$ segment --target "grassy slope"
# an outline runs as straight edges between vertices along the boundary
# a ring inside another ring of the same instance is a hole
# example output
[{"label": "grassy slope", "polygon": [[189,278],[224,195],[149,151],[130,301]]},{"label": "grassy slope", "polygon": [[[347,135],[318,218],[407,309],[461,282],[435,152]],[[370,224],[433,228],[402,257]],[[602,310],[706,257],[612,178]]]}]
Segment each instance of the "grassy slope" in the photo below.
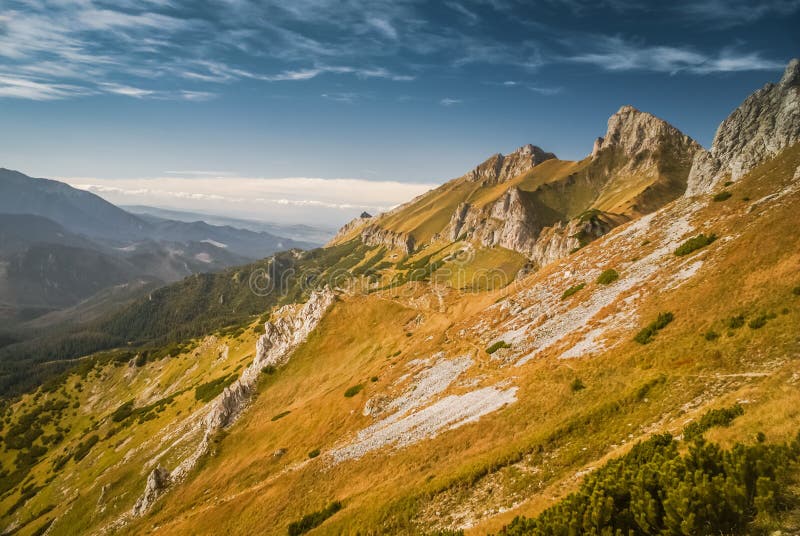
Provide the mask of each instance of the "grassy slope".
[{"label": "grassy slope", "polygon": [[[208,458],[190,481],[170,492],[149,516],[124,529],[135,535],[159,526],[166,533],[212,534],[222,531],[284,534],[289,523],[339,498],[345,507],[312,533],[361,532],[411,532],[456,520],[472,519],[475,533],[497,529],[517,514],[533,515],[576,486],[579,472],[621,453],[635,440],[657,430],[679,430],[687,420],[707,409],[747,399],[746,412],[730,428],[711,431],[708,437],[729,443],[764,430],[769,440],[780,441],[794,435],[800,423],[796,371],[799,348],[795,327],[800,324],[800,299],[790,291],[800,283],[800,237],[796,234],[798,192],[772,211],[750,210],[751,204],[789,181],[800,160],[800,145],[730,188],[734,197],[722,203],[711,203],[698,214],[699,228],[723,237],[695,256],[707,261],[697,276],[675,290],[651,288],[638,311],[642,326],[662,311],[673,311],[676,319],[646,347],[633,343],[631,330],[619,333],[622,344],[590,359],[560,360],[551,354],[522,366],[501,368],[484,353],[485,341],[460,331],[481,321],[490,326],[505,314],[488,306],[517,288],[467,295],[447,290],[439,303],[424,283],[411,283],[399,289],[343,298],[282,370],[264,378],[252,409],[218,441],[215,455]],[[319,447],[324,452],[373,421],[360,413],[366,400],[406,373],[406,363],[442,349],[449,357],[471,352],[479,364],[466,374],[487,385],[508,377],[518,387],[517,402],[476,422],[392,453],[380,452],[330,468],[322,456],[306,462],[308,452]],[[18,531],[26,535],[52,517],[61,516],[51,533],[61,535],[103,525],[131,506],[144,485],[143,463],[155,449],[148,441],[164,423],[197,407],[191,390],[176,398],[156,420],[134,425],[97,444],[82,462],[69,461],[52,483],[20,509],[23,520],[39,517]],[[63,417],[71,430],[63,445],[73,448],[92,424],[91,415],[106,416],[133,395],[158,399],[166,385],[188,390],[224,372],[212,366],[219,349],[209,349],[206,355],[162,360],[139,369],[133,381],[127,381],[128,367],[104,366],[81,380],[72,376],[63,390],[71,401],[79,399],[80,409]],[[519,284],[524,288],[572,263],[594,258],[602,240],[589,245],[561,265],[552,265]],[[777,314],[760,330],[746,327],[728,332],[722,321],[740,313],[752,318],[765,311]],[[255,332],[247,330],[231,346],[230,368],[246,362],[254,348]],[[61,446],[32,471],[33,480],[42,485]],[[109,483],[108,495],[118,497],[100,514],[96,506],[103,485]],[[643,244],[637,251],[621,253],[614,263],[619,266],[655,247]],[[599,288],[589,280],[586,288],[571,298],[577,307]],[[361,382],[367,387],[353,398],[343,397],[345,389]],[[0,501],[0,511],[6,511],[19,497],[18,490]],[[579,377],[587,388],[574,394],[569,384]],[[28,408],[45,400],[27,396],[19,403]],[[99,417],[98,432],[101,438],[112,424]],[[712,342],[701,336],[711,328],[723,336]],[[142,445],[126,463],[120,463],[129,447]],[[9,468],[13,454],[2,450],[0,461]],[[10,424],[22,410],[18,404],[7,418]],[[288,410],[292,413],[276,421],[271,418]],[[499,262],[490,256],[477,264]],[[279,449],[287,449],[282,457],[272,456]],[[130,435],[130,442],[111,449]],[[54,510],[36,516],[50,504]]]},{"label": "grassy slope", "polygon": [[[387,357],[396,347],[403,350],[397,361],[430,355],[430,348],[444,348],[449,356],[473,349],[481,357],[479,342],[457,337],[460,320],[470,320],[493,296],[479,295],[464,309],[451,310],[443,316],[426,309],[427,321],[410,337],[403,337],[404,326],[416,312],[399,313],[396,303],[376,297],[342,304],[267,389],[271,395],[259,398],[251,414],[224,439],[219,454],[194,481],[166,499],[162,510],[149,521],[177,532],[204,532],[204,527],[225,526],[240,532],[268,527],[280,534],[289,522],[338,498],[346,508],[326,523],[319,533],[382,529],[387,532],[418,530],[413,520],[436,523],[436,512],[452,511],[471,503],[498,508],[523,501],[512,513],[486,517],[475,532],[496,527],[518,513],[533,514],[575,485],[575,472],[621,452],[636,438],[659,429],[678,431],[685,421],[710,406],[726,405],[743,398],[751,401],[744,417],[725,433],[744,440],[758,429],[775,441],[794,436],[798,422],[796,391],[787,385],[796,367],[797,340],[791,328],[800,322],[800,302],[791,292],[800,262],[798,237],[794,236],[791,202],[757,220],[741,197],[757,198],[774,188],[778,172],[785,178],[799,159],[797,148],[782,160],[786,170],[764,168],[736,187],[734,198],[723,204],[713,204],[701,214],[722,237],[742,233],[734,242],[721,243],[705,252],[710,261],[699,276],[674,291],[648,296],[640,312],[644,323],[664,309],[674,311],[677,319],[647,347],[626,341],[614,351],[591,359],[564,361],[548,358],[529,363],[524,369],[498,369],[485,359],[480,372],[494,379],[514,375],[520,401],[480,421],[389,455],[376,454],[326,470],[322,458],[283,474],[279,470],[301,462],[311,448],[330,448],[332,440],[371,422],[359,414],[364,401],[382,385],[367,385],[367,390],[351,400],[340,396],[344,389],[375,374],[385,383],[403,374],[403,368]],[[762,311],[777,311],[779,316],[757,331],[746,327],[711,343],[700,335],[712,327],[720,332],[723,319],[736,314],[756,315]],[[282,419],[277,425],[267,418],[290,407],[295,420]],[[568,385],[579,376],[588,388],[573,395]],[[287,448],[288,454],[277,463],[270,456],[276,448]],[[489,501],[484,496],[487,487],[496,489]],[[216,499],[207,498],[206,490],[214,487]],[[453,322],[442,337],[441,328]]]}]

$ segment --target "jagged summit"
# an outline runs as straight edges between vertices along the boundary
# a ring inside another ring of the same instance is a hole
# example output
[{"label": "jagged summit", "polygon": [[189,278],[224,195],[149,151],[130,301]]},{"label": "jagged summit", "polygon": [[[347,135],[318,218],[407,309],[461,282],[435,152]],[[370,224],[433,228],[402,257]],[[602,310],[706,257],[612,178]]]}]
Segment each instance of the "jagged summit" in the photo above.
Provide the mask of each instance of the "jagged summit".
[{"label": "jagged summit", "polygon": [[506,155],[498,153],[493,155],[464,176],[470,181],[477,182],[496,183],[503,182],[530,170],[535,166],[547,160],[556,158],[555,154],[547,152],[537,146],[527,144]]},{"label": "jagged summit", "polygon": [[794,58],[787,66],[779,84],[769,83],[751,95],[721,123],[717,131],[710,151],[703,151],[696,156],[689,179],[687,195],[695,195],[711,192],[722,180],[736,181],[759,164],[800,140],[800,60]]},{"label": "jagged summit", "polygon": [[596,158],[602,149],[616,148],[621,149],[627,156],[632,156],[643,151],[655,152],[661,143],[668,141],[681,146],[685,149],[690,150],[698,149],[699,145],[693,140],[665,121],[649,113],[641,111],[630,105],[624,105],[608,119],[608,128],[605,136],[596,140],[591,157]]},{"label": "jagged summit", "polygon": [[780,86],[800,85],[800,59],[796,58],[789,62],[779,83]]}]

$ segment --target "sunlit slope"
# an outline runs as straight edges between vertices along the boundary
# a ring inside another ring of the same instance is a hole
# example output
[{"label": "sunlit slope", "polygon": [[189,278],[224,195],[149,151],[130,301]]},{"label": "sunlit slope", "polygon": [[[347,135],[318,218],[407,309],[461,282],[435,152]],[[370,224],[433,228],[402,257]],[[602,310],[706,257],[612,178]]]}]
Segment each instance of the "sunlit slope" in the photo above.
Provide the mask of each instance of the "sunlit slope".
[{"label": "sunlit slope", "polygon": [[[727,444],[764,432],[773,443],[795,436],[800,423],[796,378],[800,316],[800,239],[795,231],[798,223],[800,146],[794,146],[724,190],[696,198],[681,198],[653,214],[621,226],[564,259],[515,282],[524,259],[500,248],[474,250],[462,243],[432,246],[406,258],[392,258],[390,252],[353,241],[336,256],[336,266],[372,281],[366,286],[344,283],[332,308],[284,365],[262,371],[255,397],[237,422],[213,437],[213,447],[184,481],[169,487],[141,519],[129,515],[156,465],[172,470],[194,445],[175,442],[212,399],[252,361],[262,327],[256,318],[243,319],[239,327],[153,351],[143,358],[120,351],[86,363],[76,373],[5,408],[0,449],[4,486],[0,500],[2,527],[28,536],[51,524],[50,534],[99,533],[109,529],[122,533],[208,534],[237,533],[286,534],[288,525],[339,500],[343,507],[311,533],[416,533],[443,529],[496,530],[518,514],[533,515],[577,486],[584,472],[621,453],[633,442],[658,431],[678,431],[707,409],[742,402],[746,412],[729,427],[708,434]],[[486,287],[452,284],[454,277],[470,278],[494,267],[508,275],[503,284]],[[646,345],[633,338],[663,313],[672,313],[673,320],[651,334]],[[717,238],[685,256],[674,255],[680,245],[701,234]],[[599,274],[613,268],[619,277],[607,284],[598,283]]]},{"label": "sunlit slope", "polygon": [[[211,533],[215,531],[284,533],[288,524],[339,499],[345,507],[318,528],[316,533],[361,532],[406,533],[449,527],[497,528],[517,513],[533,514],[577,485],[580,472],[622,452],[633,441],[655,431],[679,431],[686,421],[708,409],[746,400],[745,413],[731,428],[709,434],[725,441],[745,440],[760,430],[773,442],[793,437],[798,425],[795,379],[800,299],[795,293],[800,256],[793,208],[800,195],[792,176],[800,161],[800,149],[796,146],[730,188],[731,198],[721,202],[680,200],[648,222],[623,227],[565,260],[500,293],[457,297],[448,293],[437,299],[420,282],[402,290],[342,299],[285,367],[266,377],[251,411],[220,440],[218,449],[190,482],[168,493],[152,515],[127,527],[132,534],[154,525],[169,533]],[[362,413],[369,400],[394,399],[443,359],[454,360],[466,355],[474,362],[433,400],[466,395],[484,388],[515,389],[513,402],[452,429],[443,428],[397,448],[397,441],[337,463],[333,456],[377,420]],[[676,257],[671,246],[699,233],[716,233],[718,240],[686,257]],[[672,312],[675,319],[644,346],[633,341],[634,334],[663,312]],[[550,318],[538,318],[518,336],[516,327],[542,299],[541,292],[550,292],[555,305]],[[596,329],[599,342],[573,359],[561,359]],[[612,296],[586,324],[569,324],[601,297]],[[526,342],[525,334],[560,325],[561,337]],[[601,271],[613,266],[621,278],[607,287],[593,281]],[[501,338],[511,345],[488,355],[487,346]],[[643,269],[653,253],[659,266],[645,277]],[[562,292],[583,282],[583,288],[562,301]],[[745,324],[732,328],[729,320],[741,314]],[[348,387],[363,386],[355,396],[344,397]],[[687,236],[670,236],[679,226]],[[576,378],[586,387],[573,391]],[[566,324],[551,324],[559,316]]]}]

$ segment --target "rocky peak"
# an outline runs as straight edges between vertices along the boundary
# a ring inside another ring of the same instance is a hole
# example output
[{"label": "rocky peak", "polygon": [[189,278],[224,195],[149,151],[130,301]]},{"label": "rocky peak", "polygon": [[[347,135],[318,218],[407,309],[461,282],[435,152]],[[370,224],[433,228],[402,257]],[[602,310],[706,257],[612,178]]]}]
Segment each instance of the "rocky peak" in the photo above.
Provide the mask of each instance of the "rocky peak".
[{"label": "rocky peak", "polygon": [[537,146],[526,144],[506,156],[498,153],[489,158],[466,175],[467,180],[475,182],[484,182],[488,184],[503,182],[529,170],[542,162],[557,157],[552,153],[546,152]]},{"label": "rocky peak", "polygon": [[796,86],[800,85],[800,59],[796,58],[790,61],[785,70],[782,78],[778,85],[784,87],[792,86]]},{"label": "rocky peak", "polygon": [[699,149],[699,145],[690,138],[668,123],[649,113],[642,112],[630,105],[625,105],[609,118],[606,136],[596,139],[591,157],[596,158],[601,151],[607,149],[618,149],[628,156],[634,156],[644,151],[656,152],[664,142],[674,142],[688,149]]},{"label": "rocky peak", "polygon": [[762,162],[777,155],[780,151],[800,141],[800,61],[794,59],[788,65],[779,83],[766,85],[752,94],[722,122],[717,131],[710,151],[697,155],[690,176],[687,194],[693,195],[711,192],[719,182],[727,178],[736,181]]}]

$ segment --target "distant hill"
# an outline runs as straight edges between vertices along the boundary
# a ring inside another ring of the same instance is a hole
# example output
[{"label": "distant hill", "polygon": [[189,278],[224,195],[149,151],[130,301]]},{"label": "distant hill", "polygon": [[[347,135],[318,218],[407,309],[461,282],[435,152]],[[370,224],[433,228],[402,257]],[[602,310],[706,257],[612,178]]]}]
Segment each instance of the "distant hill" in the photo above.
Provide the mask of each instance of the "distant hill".
[{"label": "distant hill", "polygon": [[25,320],[66,307],[71,307],[105,289],[142,279],[164,283],[175,281],[194,273],[220,270],[228,266],[245,263],[247,259],[223,248],[204,242],[171,243],[148,240],[117,248],[71,233],[59,224],[41,216],[14,214],[0,214],[0,317],[10,320]]},{"label": "distant hill", "polygon": [[47,179],[33,178],[16,171],[0,168],[0,214],[27,214],[45,217],[59,224],[69,231],[94,239],[101,239],[119,243],[143,240],[150,240],[174,242],[198,242],[207,241],[249,259],[258,259],[280,250],[309,247],[313,244],[281,237],[264,231],[254,231],[227,226],[211,225],[202,221],[185,222],[156,216],[135,215],[120,208],[89,192],[74,188],[64,183]]},{"label": "distant hill", "polygon": [[[203,221],[180,221],[146,214],[134,215],[93,194],[54,180],[32,178],[16,171],[0,169],[0,317],[7,321],[24,322],[43,315],[55,320],[64,318],[50,313],[67,308],[73,308],[95,294],[112,287],[125,287],[128,294],[176,281],[194,273],[213,272],[269,256],[277,251],[312,247],[311,243],[288,239],[266,232],[210,224]],[[102,299],[119,300],[119,293],[106,292],[95,297],[93,310],[104,310]]]},{"label": "distant hill", "polygon": [[141,216],[149,215],[162,219],[190,222],[202,221],[212,225],[233,227],[239,229],[269,233],[277,236],[284,237],[301,242],[305,242],[317,247],[331,239],[336,232],[335,228],[312,225],[296,224],[284,224],[223,216],[214,214],[162,208],[140,205],[120,205],[121,208],[131,213]]},{"label": "distant hill", "polygon": [[149,227],[142,219],[119,208],[92,193],[77,189],[58,181],[29,177],[17,171],[0,168],[0,213],[11,214],[28,214],[46,217],[60,224],[70,231],[88,236],[118,240],[138,239],[147,236]]}]

